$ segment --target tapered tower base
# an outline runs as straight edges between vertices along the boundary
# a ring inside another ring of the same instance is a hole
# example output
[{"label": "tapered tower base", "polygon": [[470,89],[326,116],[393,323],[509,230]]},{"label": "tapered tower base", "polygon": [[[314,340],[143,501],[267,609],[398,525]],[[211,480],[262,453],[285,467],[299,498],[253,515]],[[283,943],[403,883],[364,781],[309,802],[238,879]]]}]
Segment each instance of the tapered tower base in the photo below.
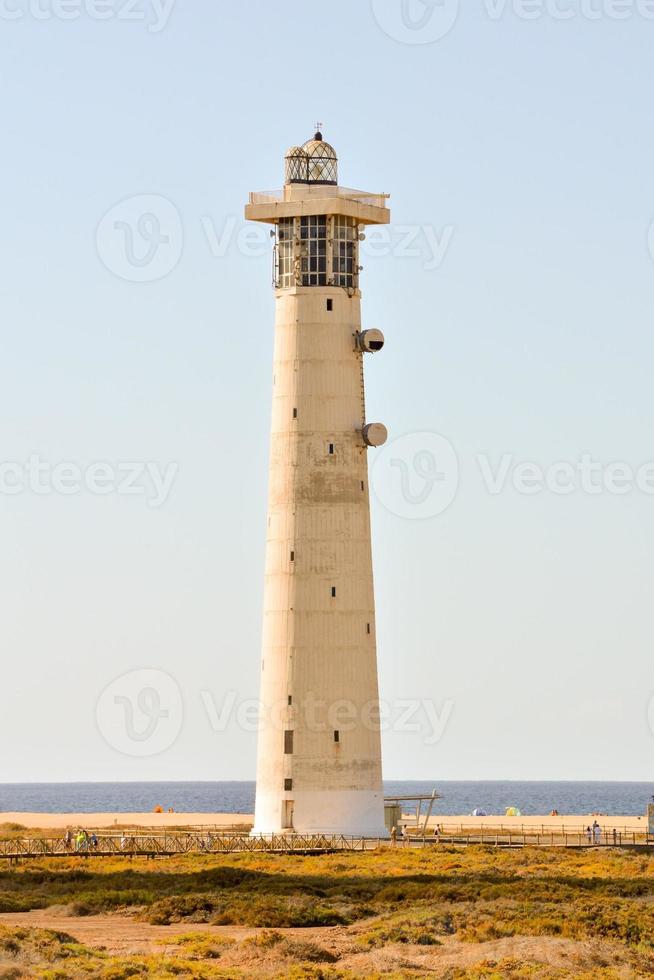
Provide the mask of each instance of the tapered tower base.
[{"label": "tapered tower base", "polygon": [[383,795],[377,792],[354,790],[320,790],[296,792],[292,801],[280,801],[279,794],[257,792],[255,823],[251,835],[264,835],[293,832],[296,827],[303,834],[319,833],[329,835],[361,836],[379,838],[388,838],[388,832],[384,824],[384,808]]}]

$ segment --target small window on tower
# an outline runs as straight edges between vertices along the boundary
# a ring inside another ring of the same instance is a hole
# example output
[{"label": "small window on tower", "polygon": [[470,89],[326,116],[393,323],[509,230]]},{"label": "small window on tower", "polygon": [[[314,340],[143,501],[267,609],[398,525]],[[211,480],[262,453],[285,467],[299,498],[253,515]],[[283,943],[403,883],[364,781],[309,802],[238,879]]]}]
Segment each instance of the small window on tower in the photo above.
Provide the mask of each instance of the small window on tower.
[{"label": "small window on tower", "polygon": [[331,443],[329,445],[329,454],[332,455],[334,454],[334,445],[335,444]]},{"label": "small window on tower", "polygon": [[293,738],[294,734],[293,730],[286,730],[284,733],[284,753],[288,755],[289,754],[293,754]]},{"label": "small window on tower", "polygon": [[293,418],[296,419],[298,418],[298,410],[297,408],[293,408]]},{"label": "small window on tower", "polygon": [[365,486],[364,481],[361,481],[361,490],[363,491],[365,490]]},{"label": "small window on tower", "polygon": [[368,624],[367,622],[366,627],[367,634],[370,634],[371,632],[371,626],[369,622]]},{"label": "small window on tower", "polygon": [[333,310],[333,299],[327,299],[326,303],[326,307],[328,312],[332,312]]},{"label": "small window on tower", "polygon": [[292,550],[291,549],[290,556],[290,561],[293,562],[295,561],[295,552]]},{"label": "small window on tower", "polygon": [[292,695],[288,695],[288,705],[291,706],[292,704]]},{"label": "small window on tower", "polygon": [[334,742],[339,744],[340,740],[340,731],[338,730],[334,730]]},{"label": "small window on tower", "polygon": [[336,587],[333,586],[331,589],[331,595],[332,597],[336,597]]},{"label": "small window on tower", "polygon": [[287,791],[291,791],[293,788],[293,780],[290,778],[286,778],[284,781],[284,790]]}]

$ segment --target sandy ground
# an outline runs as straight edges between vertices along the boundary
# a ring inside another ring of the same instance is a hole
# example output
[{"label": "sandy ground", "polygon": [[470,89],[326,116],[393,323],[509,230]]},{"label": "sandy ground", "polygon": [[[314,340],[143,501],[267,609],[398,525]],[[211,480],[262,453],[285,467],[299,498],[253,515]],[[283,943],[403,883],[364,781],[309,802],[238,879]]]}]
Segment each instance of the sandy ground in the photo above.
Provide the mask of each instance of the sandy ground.
[{"label": "sandy ground", "polygon": [[[461,827],[472,830],[480,830],[484,828],[499,828],[514,829],[521,832],[540,832],[543,827],[545,833],[565,830],[569,833],[581,833],[596,820],[604,831],[615,829],[644,832],[647,828],[647,818],[643,816],[618,816],[591,814],[582,816],[576,815],[560,815],[556,817],[546,815],[510,817],[497,815],[482,817],[473,817],[468,815],[450,816],[437,816],[430,819],[429,826],[440,825],[446,831]],[[407,826],[412,827],[410,821]]]},{"label": "sandy ground", "polygon": [[252,814],[196,813],[70,813],[65,814],[16,812],[0,812],[0,825],[7,823],[16,823],[29,829],[50,829],[54,830],[78,827],[97,829],[105,829],[123,825],[135,827],[164,828],[186,826],[209,826],[226,828],[251,826],[253,819]]},{"label": "sandy ground", "polygon": [[[250,827],[254,818],[252,814],[214,813],[77,813],[62,814],[15,812],[0,812],[0,825],[7,823],[17,823],[29,829],[63,830],[80,826],[95,829],[106,829],[123,825],[160,828],[187,826],[208,826],[229,829],[235,826]],[[430,826],[440,824],[445,832],[457,830],[462,827],[472,830],[502,827],[520,832],[541,831],[546,833],[564,829],[569,833],[583,833],[584,829],[596,819],[604,830],[620,829],[624,831],[646,831],[647,819],[643,816],[608,816],[607,815],[564,815],[553,817],[546,815],[512,817],[500,816],[472,817],[468,815],[443,816],[435,815],[429,821]],[[407,818],[406,822],[409,828],[413,827],[413,822]]]},{"label": "sandy ground", "polygon": [[[314,943],[339,957],[338,966],[343,969],[390,972],[400,969],[439,971],[446,967],[469,967],[486,960],[498,961],[507,958],[548,964],[555,967],[591,967],[599,961],[618,967],[625,961],[623,951],[612,945],[587,941],[580,942],[562,938],[516,936],[480,943],[463,943],[452,937],[444,937],[442,946],[432,947],[390,944],[380,949],[368,950],[357,941],[359,932],[369,928],[370,920],[365,926],[279,929],[284,937],[295,941]],[[173,942],[174,937],[190,933],[234,939],[238,943],[264,930],[241,927],[183,923],[166,926],[153,926],[119,914],[78,918],[70,917],[64,908],[0,914],[0,925],[49,929],[65,932],[87,947],[103,948],[111,955],[152,954],[183,955],[183,950]],[[265,950],[237,945],[232,948],[226,947],[220,958],[221,965],[257,966],[257,976],[265,976],[271,963]]]}]

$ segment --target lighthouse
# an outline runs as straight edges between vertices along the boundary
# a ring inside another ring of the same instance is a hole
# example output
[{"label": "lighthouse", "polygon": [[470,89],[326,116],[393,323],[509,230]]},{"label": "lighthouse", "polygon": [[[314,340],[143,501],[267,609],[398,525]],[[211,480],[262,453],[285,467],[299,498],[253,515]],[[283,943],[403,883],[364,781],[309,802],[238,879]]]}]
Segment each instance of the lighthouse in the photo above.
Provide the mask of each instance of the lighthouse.
[{"label": "lighthouse", "polygon": [[285,157],[285,185],[278,193],[252,193],[244,211],[247,219],[272,224],[275,309],[273,385],[261,675],[261,713],[259,730],[254,834],[310,833],[385,836],[369,496],[368,454],[387,440],[386,427],[365,417],[364,360],[384,347],[383,332],[362,326],[359,251],[366,226],[390,222],[387,196],[339,186],[337,153],[318,130],[310,141],[290,149]]}]

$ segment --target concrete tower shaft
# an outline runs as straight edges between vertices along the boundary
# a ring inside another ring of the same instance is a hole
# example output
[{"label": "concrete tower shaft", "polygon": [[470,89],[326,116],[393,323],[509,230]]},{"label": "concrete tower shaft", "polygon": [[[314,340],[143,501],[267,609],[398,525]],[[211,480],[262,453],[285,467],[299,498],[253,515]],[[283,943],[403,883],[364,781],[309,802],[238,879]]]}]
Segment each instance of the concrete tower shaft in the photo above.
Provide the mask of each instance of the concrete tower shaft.
[{"label": "concrete tower shaft", "polygon": [[[367,456],[368,446],[383,441],[384,427],[366,427],[362,352],[380,349],[379,331],[362,343],[358,261],[359,226],[390,220],[384,197],[346,190],[324,180],[316,185],[295,179],[278,195],[252,195],[245,216],[276,225],[275,272],[276,317],[261,688],[263,715],[259,733],[255,833],[284,831],[383,835],[384,828]],[[336,174],[330,154],[320,149],[320,169],[313,159],[315,175]],[[294,149],[293,174],[304,173],[297,165],[299,147]]]}]

